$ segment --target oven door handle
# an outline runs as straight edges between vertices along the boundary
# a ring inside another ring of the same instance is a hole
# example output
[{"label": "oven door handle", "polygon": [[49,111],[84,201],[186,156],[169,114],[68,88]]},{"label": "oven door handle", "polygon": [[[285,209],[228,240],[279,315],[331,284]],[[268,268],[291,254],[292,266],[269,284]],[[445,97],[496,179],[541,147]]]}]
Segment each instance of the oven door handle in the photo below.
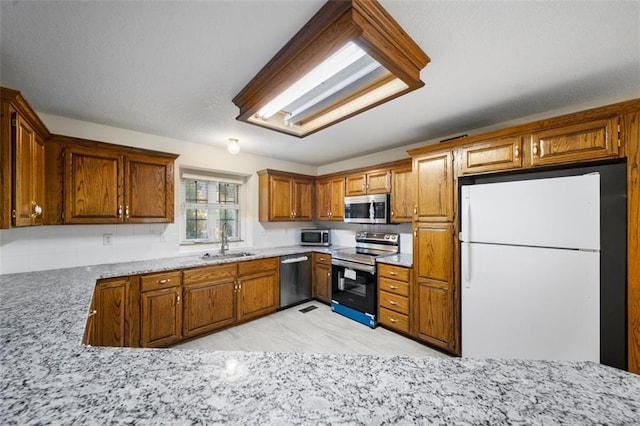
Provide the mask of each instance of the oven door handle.
[{"label": "oven door handle", "polygon": [[353,262],[345,261],[337,259],[332,259],[332,265],[346,267],[354,270],[367,272],[371,274],[376,274],[376,266],[367,265]]}]

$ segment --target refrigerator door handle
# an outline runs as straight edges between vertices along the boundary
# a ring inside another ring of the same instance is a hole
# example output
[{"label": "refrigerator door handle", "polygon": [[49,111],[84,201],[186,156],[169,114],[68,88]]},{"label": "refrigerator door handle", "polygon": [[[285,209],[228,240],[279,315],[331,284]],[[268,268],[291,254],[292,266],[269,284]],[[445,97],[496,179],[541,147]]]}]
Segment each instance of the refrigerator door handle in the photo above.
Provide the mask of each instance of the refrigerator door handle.
[{"label": "refrigerator door handle", "polygon": [[462,268],[462,280],[465,288],[470,288],[471,284],[471,273],[470,244],[462,242],[461,246]]},{"label": "refrigerator door handle", "polygon": [[470,231],[470,186],[462,186],[461,189],[461,223],[461,231],[459,237],[460,241],[467,242],[469,241]]}]

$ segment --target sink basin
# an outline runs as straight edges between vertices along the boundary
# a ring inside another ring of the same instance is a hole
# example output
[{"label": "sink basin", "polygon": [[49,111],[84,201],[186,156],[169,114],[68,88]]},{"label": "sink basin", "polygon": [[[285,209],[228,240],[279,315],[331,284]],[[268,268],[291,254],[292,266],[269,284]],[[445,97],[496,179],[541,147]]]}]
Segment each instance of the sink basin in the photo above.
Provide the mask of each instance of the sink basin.
[{"label": "sink basin", "polygon": [[217,253],[215,254],[205,253],[202,257],[201,255],[200,259],[205,260],[228,259],[229,258],[238,258],[252,256],[254,255],[254,253],[248,252],[228,252],[230,253],[221,254]]}]

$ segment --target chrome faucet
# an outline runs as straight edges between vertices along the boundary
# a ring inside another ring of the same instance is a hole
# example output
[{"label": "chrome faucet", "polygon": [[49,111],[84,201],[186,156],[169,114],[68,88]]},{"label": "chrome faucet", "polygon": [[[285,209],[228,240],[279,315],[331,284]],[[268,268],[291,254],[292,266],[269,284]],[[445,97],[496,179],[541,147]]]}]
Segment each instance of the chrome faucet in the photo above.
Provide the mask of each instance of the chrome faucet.
[{"label": "chrome faucet", "polygon": [[229,250],[229,248],[227,238],[228,238],[227,233],[227,224],[223,222],[221,230],[221,243],[220,254],[224,255],[227,250]]}]

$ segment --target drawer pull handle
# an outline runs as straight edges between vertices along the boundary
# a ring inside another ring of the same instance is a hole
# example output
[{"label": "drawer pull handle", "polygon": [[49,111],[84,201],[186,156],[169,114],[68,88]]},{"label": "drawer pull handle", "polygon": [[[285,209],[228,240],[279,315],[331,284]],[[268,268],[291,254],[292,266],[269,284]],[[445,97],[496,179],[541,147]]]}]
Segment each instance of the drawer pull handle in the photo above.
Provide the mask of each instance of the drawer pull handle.
[{"label": "drawer pull handle", "polygon": [[395,276],[396,274],[397,276],[397,272],[395,271],[389,271],[389,275]]},{"label": "drawer pull handle", "polygon": [[172,280],[168,279],[162,279],[157,281],[159,282],[157,283],[161,284],[165,284],[170,282]]},{"label": "drawer pull handle", "polygon": [[397,302],[396,302],[392,300],[388,299],[388,301],[390,304],[395,306],[396,304],[397,306]]},{"label": "drawer pull handle", "polygon": [[88,317],[91,317],[97,314],[97,310],[93,310],[89,312]]},{"label": "drawer pull handle", "polygon": [[389,318],[389,321],[393,323],[397,323],[399,321],[394,318]]},{"label": "drawer pull handle", "polygon": [[393,285],[389,285],[389,288],[393,290],[398,289],[398,286]]}]

